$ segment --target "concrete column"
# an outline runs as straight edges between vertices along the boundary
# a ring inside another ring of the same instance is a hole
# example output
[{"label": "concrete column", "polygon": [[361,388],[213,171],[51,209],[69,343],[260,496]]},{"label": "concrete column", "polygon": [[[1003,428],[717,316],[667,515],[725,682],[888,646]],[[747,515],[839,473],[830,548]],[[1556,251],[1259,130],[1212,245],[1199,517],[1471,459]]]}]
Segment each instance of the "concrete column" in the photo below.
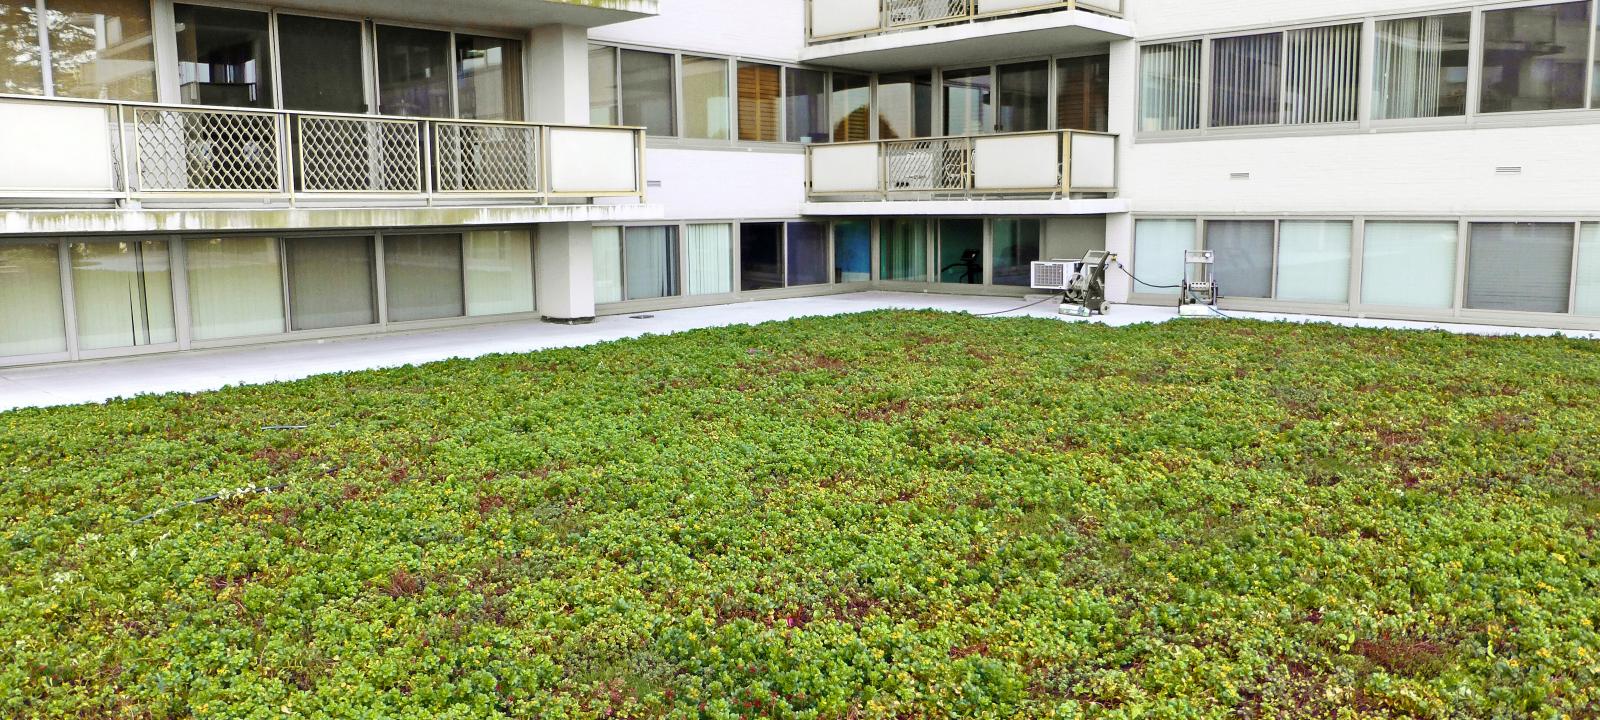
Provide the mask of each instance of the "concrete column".
[{"label": "concrete column", "polygon": [[[1130,269],[1133,265],[1132,257],[1134,223],[1131,213],[1107,214],[1105,224],[1106,240],[1105,249],[1116,256],[1118,261]],[[1113,303],[1126,303],[1132,289],[1132,281],[1128,274],[1115,268],[1108,269],[1106,280],[1108,300]]]},{"label": "concrete column", "polygon": [[533,122],[582,125],[589,123],[588,37],[586,28],[567,25],[544,25],[533,28],[528,34],[527,44],[529,48],[527,73],[529,93],[529,119]]},{"label": "concrete column", "polygon": [[537,307],[545,321],[570,324],[588,323],[595,317],[592,225],[588,223],[551,223],[538,226],[535,255]]},{"label": "concrete column", "polygon": [[[1137,130],[1138,102],[1138,52],[1136,43],[1131,40],[1110,42],[1109,48],[1108,131],[1118,135],[1118,178],[1119,196],[1134,204],[1138,199],[1129,194],[1138,186],[1129,179],[1136,180],[1134,136]],[[1106,215],[1106,250],[1117,255],[1120,262],[1131,269],[1133,262],[1134,221],[1130,213]],[[1107,276],[1107,299],[1114,303],[1126,303],[1132,288],[1132,281],[1125,272],[1113,269]]]}]

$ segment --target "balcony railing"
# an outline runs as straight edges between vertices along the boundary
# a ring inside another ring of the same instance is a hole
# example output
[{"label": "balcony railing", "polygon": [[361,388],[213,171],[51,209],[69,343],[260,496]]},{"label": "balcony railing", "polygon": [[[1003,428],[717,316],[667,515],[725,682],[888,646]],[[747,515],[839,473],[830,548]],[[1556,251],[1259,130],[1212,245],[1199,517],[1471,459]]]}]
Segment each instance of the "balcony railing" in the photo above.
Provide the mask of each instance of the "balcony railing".
[{"label": "balcony railing", "polygon": [[989,19],[1025,13],[1058,10],[1086,10],[1108,15],[1121,16],[1123,0],[808,0],[808,34],[811,42],[845,39],[886,32]]},{"label": "balcony railing", "polygon": [[1036,197],[1111,196],[1117,192],[1117,135],[1082,131],[1035,132],[815,145],[807,148],[808,196],[813,200],[884,200],[944,197]]},{"label": "balcony railing", "polygon": [[553,197],[643,196],[644,129],[415,118],[0,96],[0,198],[161,200],[183,198],[301,201],[386,197],[426,201],[478,198],[541,202]]}]

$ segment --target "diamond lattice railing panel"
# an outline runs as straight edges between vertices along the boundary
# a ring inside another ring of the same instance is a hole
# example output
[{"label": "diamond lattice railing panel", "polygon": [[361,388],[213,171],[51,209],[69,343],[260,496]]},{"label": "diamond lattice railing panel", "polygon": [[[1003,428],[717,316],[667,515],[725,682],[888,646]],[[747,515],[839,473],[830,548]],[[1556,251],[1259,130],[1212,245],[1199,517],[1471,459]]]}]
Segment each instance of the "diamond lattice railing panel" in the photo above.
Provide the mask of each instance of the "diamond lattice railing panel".
[{"label": "diamond lattice railing panel", "polygon": [[134,112],[137,131],[137,180],[140,191],[282,192],[279,117],[271,114],[138,108]]},{"label": "diamond lattice railing panel", "polygon": [[436,183],[439,190],[446,192],[539,192],[538,153],[538,128],[530,126],[486,124],[442,123],[435,125],[434,139],[438,162]]},{"label": "diamond lattice railing panel", "polygon": [[888,143],[884,146],[887,170],[887,186],[890,191],[920,191],[963,190],[968,187],[970,155],[970,143],[962,139],[936,139]]},{"label": "diamond lattice railing panel", "polygon": [[300,183],[302,190],[309,192],[384,192],[419,193],[423,191],[420,122],[415,121],[312,116],[301,116],[299,126]]},{"label": "diamond lattice railing panel", "polygon": [[920,24],[969,15],[969,0],[886,0],[885,7],[889,25],[894,26]]}]

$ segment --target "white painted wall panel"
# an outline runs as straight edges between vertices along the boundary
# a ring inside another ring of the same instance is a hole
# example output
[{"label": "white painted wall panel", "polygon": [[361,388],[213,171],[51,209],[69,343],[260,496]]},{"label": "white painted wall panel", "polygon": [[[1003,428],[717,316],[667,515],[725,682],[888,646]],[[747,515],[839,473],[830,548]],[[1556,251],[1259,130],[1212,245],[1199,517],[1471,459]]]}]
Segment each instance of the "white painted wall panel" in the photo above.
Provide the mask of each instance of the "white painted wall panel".
[{"label": "white painted wall panel", "polygon": [[817,37],[825,37],[874,30],[878,28],[882,19],[879,0],[811,0],[811,22],[812,34]]},{"label": "white painted wall panel", "polygon": [[666,0],[659,16],[592,29],[590,35],[591,40],[627,43],[700,52],[742,56],[794,62],[799,60],[805,41],[805,5],[803,0]]},{"label": "white painted wall panel", "polygon": [[26,102],[0,102],[0,169],[0,189],[106,191],[115,191],[109,115],[104,107],[85,105],[54,105]]},{"label": "white painted wall panel", "polygon": [[980,190],[1039,189],[1060,187],[1060,134],[1048,134],[989,137],[979,137],[974,140],[974,186]]},{"label": "white painted wall panel", "polygon": [[1071,133],[1070,137],[1071,145],[1070,168],[1071,172],[1070,179],[1072,188],[1096,189],[1115,188],[1117,181],[1116,159],[1117,155],[1117,138],[1112,136]]},{"label": "white painted wall panel", "polygon": [[669,219],[791,218],[799,215],[804,196],[805,155],[798,153],[723,151],[655,148],[647,150],[647,179],[660,185],[649,188],[647,201],[664,207]]},{"label": "white painted wall panel", "polygon": [[[1551,127],[1383,133],[1291,138],[1219,140],[1134,144],[1123,158],[1122,194],[1132,200],[1136,212],[1233,213],[1379,213],[1416,215],[1497,214],[1515,216],[1535,214],[1592,214],[1596,208],[1596,189],[1600,187],[1600,162],[1592,148],[1600,147],[1600,125],[1575,125]],[[1501,175],[1497,167],[1522,167],[1520,175]],[[1248,180],[1229,179],[1235,173],[1251,173]]]},{"label": "white painted wall panel", "polygon": [[635,136],[633,131],[558,127],[550,129],[548,154],[550,166],[550,190],[554,192],[630,192],[638,188]]},{"label": "white painted wall panel", "polygon": [[878,143],[831,146],[821,145],[812,148],[811,182],[813,191],[819,193],[876,192],[881,189],[881,165]]}]

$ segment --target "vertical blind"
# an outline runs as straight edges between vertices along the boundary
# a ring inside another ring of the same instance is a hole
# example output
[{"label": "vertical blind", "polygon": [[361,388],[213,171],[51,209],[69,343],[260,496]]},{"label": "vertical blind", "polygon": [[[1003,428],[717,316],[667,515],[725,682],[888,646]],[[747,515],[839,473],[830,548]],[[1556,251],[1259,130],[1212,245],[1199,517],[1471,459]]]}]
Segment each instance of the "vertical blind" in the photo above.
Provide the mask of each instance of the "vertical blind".
[{"label": "vertical blind", "polygon": [[1453,306],[1457,257],[1458,228],[1455,222],[1384,222],[1366,222],[1363,240],[1362,279],[1362,302],[1371,305],[1447,309]]},{"label": "vertical blind", "polygon": [[1141,129],[1147,131],[1163,131],[1197,129],[1200,123],[1200,70],[1202,55],[1200,40],[1143,47],[1141,53]]},{"label": "vertical blind", "polygon": [[1277,124],[1280,116],[1280,93],[1283,33],[1264,34],[1216,39],[1212,43],[1210,126],[1225,127]]},{"label": "vertical blind", "polygon": [[171,343],[176,341],[168,245],[165,241],[125,241],[113,242],[74,243],[70,246],[72,278],[80,349],[86,350]]},{"label": "vertical blind", "polygon": [[650,299],[673,296],[678,294],[676,228],[668,226],[651,226],[647,227],[627,227],[624,232],[623,268],[626,296],[627,300]]},{"label": "vertical blind", "polygon": [[1184,251],[1194,249],[1196,233],[1195,220],[1160,220],[1137,220],[1135,230],[1135,256],[1137,265],[1134,272],[1137,277],[1134,291],[1138,293],[1177,295],[1179,290],[1169,287],[1157,286],[1177,286],[1184,278]]},{"label": "vertical blind", "polygon": [[1209,221],[1205,223],[1206,247],[1216,252],[1215,278],[1223,296],[1261,298],[1272,298],[1274,251],[1274,223],[1270,221]]},{"label": "vertical blind", "polygon": [[1577,260],[1577,276],[1576,299],[1573,313],[1589,316],[1600,316],[1600,223],[1585,223],[1581,229]]},{"label": "vertical blind", "polygon": [[1569,310],[1574,248],[1573,225],[1569,223],[1474,223],[1471,227],[1464,307],[1472,309],[1564,313]]},{"label": "vertical blind", "polygon": [[0,309],[0,357],[63,352],[67,350],[57,245],[51,244],[0,245]]},{"label": "vertical blind", "polygon": [[528,230],[485,230],[466,233],[463,240],[465,298],[466,310],[469,317],[534,311],[535,306],[531,236]]},{"label": "vertical blind", "polygon": [[880,220],[880,275],[883,280],[927,281],[927,222],[922,220],[908,219],[887,220]]},{"label": "vertical blind", "polygon": [[1348,221],[1286,221],[1279,223],[1276,296],[1278,300],[1323,303],[1345,303],[1348,299],[1353,224]]},{"label": "vertical blind", "polygon": [[376,324],[374,241],[370,236],[289,238],[285,240],[287,271],[289,282],[291,324],[294,330],[304,330]]},{"label": "vertical blind", "polygon": [[465,315],[463,277],[462,238],[456,234],[429,234],[401,235],[384,236],[385,292],[389,321],[396,322],[453,317]]},{"label": "vertical blind", "polygon": [[701,224],[687,226],[687,291],[689,295],[710,295],[732,292],[731,281],[732,276],[731,259],[732,227],[727,224]]},{"label": "vertical blind", "polygon": [[192,337],[198,340],[242,337],[285,332],[281,256],[277,238],[233,238],[188,239],[185,246]]},{"label": "vertical blind", "polygon": [[623,300],[622,264],[622,229],[618,227],[595,227],[592,231],[594,277],[595,281],[595,303],[600,304],[615,303]]},{"label": "vertical blind", "polygon": [[1467,65],[1466,47],[1469,39],[1471,14],[1462,13],[1384,21],[1376,24],[1373,115],[1375,119],[1397,119],[1464,115]]},{"label": "vertical blind", "polygon": [[1285,123],[1296,124],[1342,122],[1352,122],[1358,120],[1358,102],[1361,44],[1361,24],[1346,24],[1289,31],[1285,37]]}]

